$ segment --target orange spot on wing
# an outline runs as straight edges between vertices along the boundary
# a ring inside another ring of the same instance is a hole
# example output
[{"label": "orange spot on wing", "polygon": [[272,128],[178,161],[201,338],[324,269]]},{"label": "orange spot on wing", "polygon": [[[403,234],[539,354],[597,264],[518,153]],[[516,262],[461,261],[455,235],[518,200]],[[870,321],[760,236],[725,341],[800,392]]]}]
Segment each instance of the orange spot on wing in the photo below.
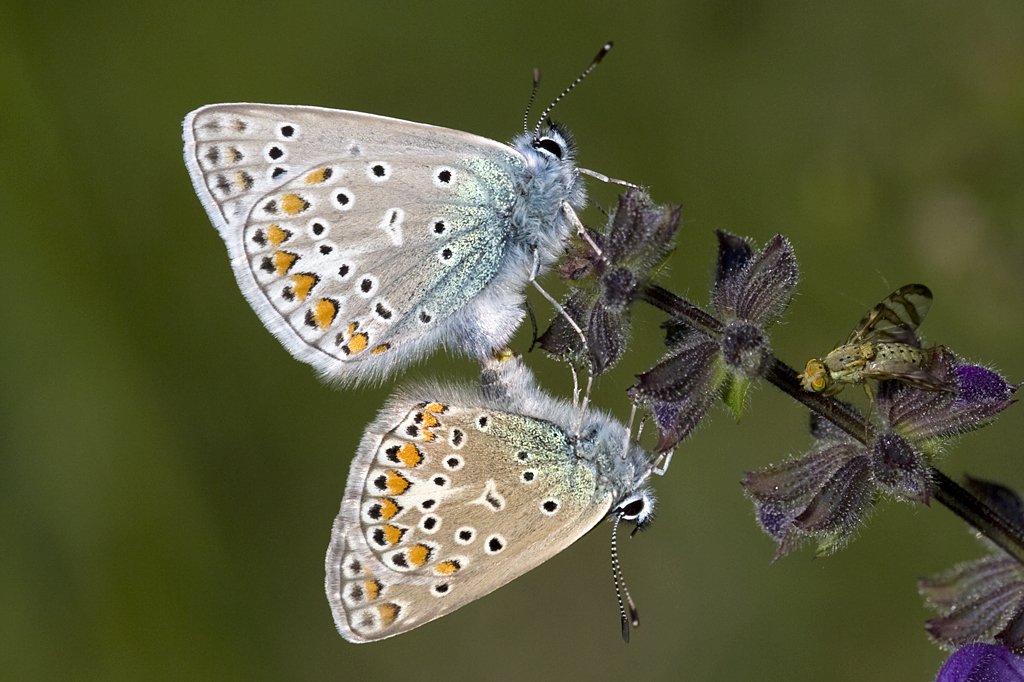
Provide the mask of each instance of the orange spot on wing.
[{"label": "orange spot on wing", "polygon": [[338,310],[337,303],[330,299],[321,299],[314,304],[312,311],[312,316],[317,326],[321,329],[327,329],[333,322]]},{"label": "orange spot on wing", "polygon": [[378,612],[383,626],[389,626],[395,622],[401,610],[399,605],[392,603],[388,603],[378,606]]},{"label": "orange spot on wing", "polygon": [[422,418],[422,422],[423,428],[431,428],[435,427],[439,424],[439,420],[435,417],[433,413],[429,412],[421,412]]},{"label": "orange spot on wing", "polygon": [[276,251],[273,255],[273,265],[277,275],[285,275],[294,265],[299,258],[297,254],[285,251]]},{"label": "orange spot on wing", "polygon": [[413,468],[417,466],[423,461],[423,457],[418,448],[413,443],[405,443],[398,449],[397,456],[400,461],[408,467]]},{"label": "orange spot on wing", "polygon": [[293,286],[292,288],[295,295],[301,302],[307,298],[310,291],[318,282],[319,278],[315,275],[307,273],[292,275]]},{"label": "orange spot on wing", "polygon": [[295,215],[304,211],[309,208],[310,203],[297,194],[287,194],[282,197],[281,202],[281,208],[287,215]]},{"label": "orange spot on wing", "polygon": [[403,494],[409,488],[411,484],[406,478],[396,471],[389,469],[386,473],[386,488],[391,495],[397,496]]},{"label": "orange spot on wing", "polygon": [[448,410],[447,406],[440,403],[428,403],[424,408],[427,411],[436,414],[442,414]]},{"label": "orange spot on wing", "polygon": [[385,352],[391,348],[390,344],[384,343],[386,344],[381,344],[374,347],[370,352],[374,355],[379,355]]},{"label": "orange spot on wing", "polygon": [[287,231],[275,223],[268,228],[266,235],[267,241],[274,247],[278,246],[285,241],[291,236],[291,232]]},{"label": "orange spot on wing", "polygon": [[383,520],[387,521],[394,517],[400,510],[400,508],[396,502],[389,498],[385,498],[380,501],[380,515]]},{"label": "orange spot on wing", "polygon": [[380,595],[382,585],[380,581],[376,579],[372,579],[370,580],[364,581],[363,587],[369,601],[377,599]]},{"label": "orange spot on wing", "polygon": [[405,532],[405,530],[397,526],[387,524],[383,526],[384,540],[390,545],[395,545],[401,540]]},{"label": "orange spot on wing", "polygon": [[319,184],[324,182],[332,176],[333,172],[331,168],[320,168],[322,169],[315,170],[309,173],[305,178],[306,184]]},{"label": "orange spot on wing", "polygon": [[422,567],[428,560],[432,552],[431,548],[429,546],[422,544],[418,544],[411,547],[407,553],[407,558],[410,565],[417,567]]},{"label": "orange spot on wing", "polygon": [[351,354],[357,354],[365,350],[368,345],[368,334],[360,332],[353,335],[346,346]]},{"label": "orange spot on wing", "polygon": [[455,560],[447,560],[442,562],[441,562],[435,567],[435,571],[439,574],[444,575],[450,575],[455,573],[461,568],[461,564]]}]

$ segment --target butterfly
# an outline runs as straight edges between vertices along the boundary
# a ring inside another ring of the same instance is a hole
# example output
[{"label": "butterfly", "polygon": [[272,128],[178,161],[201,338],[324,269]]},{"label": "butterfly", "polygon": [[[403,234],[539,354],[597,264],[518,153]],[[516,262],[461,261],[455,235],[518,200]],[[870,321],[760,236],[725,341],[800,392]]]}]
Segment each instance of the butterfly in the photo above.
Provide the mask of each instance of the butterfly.
[{"label": "butterfly", "polygon": [[908,284],[897,289],[866,313],[844,344],[831,351],[824,357],[809,360],[801,377],[801,384],[805,391],[834,395],[841,391],[845,385],[863,383],[869,379],[901,381],[926,390],[948,390],[942,378],[931,370],[936,353],[940,347],[924,349],[916,331],[929,310],[932,300],[932,294],[929,288],[921,284]]},{"label": "butterfly", "polygon": [[[564,239],[583,227],[575,211],[587,203],[581,172],[601,176],[577,167],[575,143],[565,129],[542,116],[540,124],[518,136],[508,145],[465,132],[365,113],[304,106],[236,103],[207,105],[188,114],[183,123],[185,164],[200,200],[224,240],[240,290],[266,326],[294,357],[315,367],[323,377],[341,384],[380,380],[441,345],[481,358],[507,343],[523,319],[524,285],[550,266],[562,252]],[[610,47],[608,43],[573,85],[593,69]]]},{"label": "butterfly", "polygon": [[[353,460],[326,558],[326,591],[339,633],[350,642],[368,642],[400,634],[447,614],[511,581],[568,547],[605,518],[631,521],[643,528],[652,520],[655,498],[645,482],[656,469],[644,449],[630,444],[626,428],[606,415],[589,409],[583,415],[570,403],[550,397],[534,385],[533,376],[517,357],[490,365],[484,370],[480,387],[419,386],[398,391],[367,428]],[[628,625],[620,598],[624,638],[628,638]]]}]

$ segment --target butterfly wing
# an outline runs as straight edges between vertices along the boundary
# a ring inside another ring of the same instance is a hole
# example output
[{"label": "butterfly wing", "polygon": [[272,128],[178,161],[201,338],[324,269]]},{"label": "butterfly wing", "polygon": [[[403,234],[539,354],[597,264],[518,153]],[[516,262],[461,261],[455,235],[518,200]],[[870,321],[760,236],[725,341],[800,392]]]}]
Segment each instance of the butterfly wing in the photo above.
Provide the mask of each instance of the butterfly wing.
[{"label": "butterfly wing", "polygon": [[516,196],[515,178],[523,172],[523,156],[507,145],[463,132],[367,114],[310,107],[246,104],[210,105],[190,113],[184,122],[185,160],[197,194],[226,243],[239,287],[266,326],[295,357],[314,366],[324,375],[343,381],[379,378],[443,341],[479,355],[506,341],[523,315],[516,305],[498,306],[485,335],[457,333],[459,319],[476,318],[466,306],[510,264],[509,219]]},{"label": "butterfly wing", "polygon": [[847,343],[851,344],[869,341],[902,343],[918,347],[922,345],[916,331],[929,310],[932,300],[932,294],[929,288],[921,284],[908,284],[897,289],[866,313],[849,338]]},{"label": "butterfly wing", "polygon": [[581,537],[607,514],[612,504],[611,492],[599,488],[593,467],[575,456],[564,429],[542,420],[455,401],[408,404],[393,403],[366,433],[352,467],[326,559],[326,590],[339,632],[351,642],[372,641],[399,634],[448,613],[484,595],[537,566]]}]

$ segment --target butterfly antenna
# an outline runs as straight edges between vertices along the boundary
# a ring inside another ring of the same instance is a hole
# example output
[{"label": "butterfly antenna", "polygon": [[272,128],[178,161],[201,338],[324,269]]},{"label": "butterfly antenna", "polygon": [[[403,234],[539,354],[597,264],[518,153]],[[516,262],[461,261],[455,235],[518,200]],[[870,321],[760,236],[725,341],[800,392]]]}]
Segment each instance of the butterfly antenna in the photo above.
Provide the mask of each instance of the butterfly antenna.
[{"label": "butterfly antenna", "polygon": [[603,59],[608,52],[612,49],[613,43],[609,41],[603,45],[588,67],[569,84],[543,111],[534,130],[534,137],[538,136],[541,128],[544,122],[557,103],[561,100],[589,75]]},{"label": "butterfly antenna", "polygon": [[533,81],[530,95],[523,119],[523,129],[524,133],[529,132],[528,119],[539,88],[541,73],[539,68],[534,67],[533,72]]},{"label": "butterfly antenna", "polygon": [[617,601],[620,613],[621,632],[624,642],[628,643],[630,639],[630,626],[639,627],[638,611],[626,585],[619,561],[617,545],[617,531],[622,518],[621,512],[615,517],[612,532],[611,555],[612,572]]}]

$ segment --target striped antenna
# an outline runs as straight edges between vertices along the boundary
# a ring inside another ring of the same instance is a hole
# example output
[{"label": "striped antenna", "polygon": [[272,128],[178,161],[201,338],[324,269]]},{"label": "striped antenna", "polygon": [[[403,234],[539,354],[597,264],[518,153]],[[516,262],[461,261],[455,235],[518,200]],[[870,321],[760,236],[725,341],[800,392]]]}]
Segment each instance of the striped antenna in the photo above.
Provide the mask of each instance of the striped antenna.
[{"label": "striped antenna", "polygon": [[538,136],[540,129],[555,105],[585,79],[597,66],[602,61],[605,56],[613,47],[613,43],[609,41],[603,45],[588,67],[567,86],[543,111],[534,130],[534,137]]}]

